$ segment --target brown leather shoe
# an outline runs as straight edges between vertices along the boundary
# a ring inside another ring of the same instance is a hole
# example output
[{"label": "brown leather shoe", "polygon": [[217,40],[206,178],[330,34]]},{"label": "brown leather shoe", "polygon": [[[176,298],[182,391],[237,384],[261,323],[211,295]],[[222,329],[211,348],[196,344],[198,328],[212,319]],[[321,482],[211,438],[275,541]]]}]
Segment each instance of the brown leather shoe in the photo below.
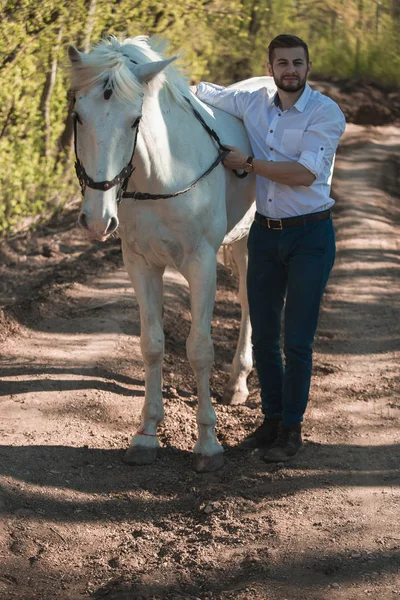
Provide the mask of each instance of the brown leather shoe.
[{"label": "brown leather shoe", "polygon": [[250,449],[267,448],[276,440],[278,433],[281,420],[265,418],[262,424],[245,438],[239,445],[240,448]]},{"label": "brown leather shoe", "polygon": [[289,460],[298,454],[299,451],[302,447],[301,423],[300,423],[288,428],[281,426],[276,439],[272,445],[270,446],[262,457],[264,461],[269,463],[276,462],[284,462]]}]

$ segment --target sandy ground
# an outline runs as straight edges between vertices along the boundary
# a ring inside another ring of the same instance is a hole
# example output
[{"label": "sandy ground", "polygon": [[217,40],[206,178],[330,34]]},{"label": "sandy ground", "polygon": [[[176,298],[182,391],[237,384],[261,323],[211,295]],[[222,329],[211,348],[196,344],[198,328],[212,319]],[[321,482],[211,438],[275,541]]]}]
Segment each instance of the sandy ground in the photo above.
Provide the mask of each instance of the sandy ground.
[{"label": "sandy ground", "polygon": [[225,448],[226,466],[219,472],[200,476],[191,470],[191,451],[195,438],[195,382],[185,358],[184,345],[189,326],[187,287],[173,271],[166,274],[165,422],[160,428],[163,448],[154,466],[129,467],[120,460],[139,419],[144,391],[143,370],[140,357],[138,307],[122,264],[117,241],[90,247],[75,225],[76,212],[60,217],[42,231],[1,244],[1,290],[0,443],[0,600],[77,600],[81,598],[133,599],[346,600],[400,598],[400,409],[398,380],[399,318],[398,208],[400,129],[389,126],[374,128],[349,125],[337,158],[334,188],[338,256],[324,302],[315,349],[313,386],[304,428],[305,450],[288,465],[265,465],[257,454],[239,450],[236,445],[260,420],[256,375],[251,376],[251,396],[244,407],[227,408],[219,403],[238,329],[239,308],[235,298],[236,278],[221,267],[213,327],[217,361],[211,384],[218,420],[218,437]]}]

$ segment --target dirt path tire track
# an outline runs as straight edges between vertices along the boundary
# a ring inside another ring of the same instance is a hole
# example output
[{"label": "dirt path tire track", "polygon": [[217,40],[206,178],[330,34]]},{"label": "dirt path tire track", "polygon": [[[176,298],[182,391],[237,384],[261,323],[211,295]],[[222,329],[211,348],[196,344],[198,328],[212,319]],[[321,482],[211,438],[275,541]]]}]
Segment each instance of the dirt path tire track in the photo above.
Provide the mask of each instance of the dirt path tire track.
[{"label": "dirt path tire track", "polygon": [[[226,466],[221,472],[200,477],[190,470],[190,453],[195,437],[195,410],[194,381],[184,355],[184,341],[189,329],[188,295],[180,277],[169,271],[166,280],[166,332],[165,422],[160,435],[165,447],[153,468],[127,468],[120,459],[139,418],[144,385],[139,349],[137,304],[117,255],[109,262],[96,250],[88,254],[89,263],[78,259],[85,247],[74,229],[50,236],[53,244],[71,249],[54,286],[49,275],[47,291],[34,312],[24,315],[24,325],[1,346],[0,447],[0,600],[74,600],[91,597],[124,600],[135,598],[249,600],[347,600],[400,598],[400,511],[398,359],[398,201],[391,194],[396,188],[396,157],[400,148],[400,131],[394,127],[368,128],[349,126],[337,159],[335,184],[338,255],[323,307],[315,352],[314,380],[305,428],[306,446],[301,456],[288,466],[267,467],[257,456],[236,449],[237,442],[252,428],[259,413],[255,376],[248,405],[231,409],[217,404],[218,436],[226,448]],[[233,278],[221,270],[213,328],[217,361],[212,382],[213,396],[220,397],[238,326]],[[23,271],[18,288],[29,296],[28,269]],[[80,281],[70,285],[75,268]]]}]

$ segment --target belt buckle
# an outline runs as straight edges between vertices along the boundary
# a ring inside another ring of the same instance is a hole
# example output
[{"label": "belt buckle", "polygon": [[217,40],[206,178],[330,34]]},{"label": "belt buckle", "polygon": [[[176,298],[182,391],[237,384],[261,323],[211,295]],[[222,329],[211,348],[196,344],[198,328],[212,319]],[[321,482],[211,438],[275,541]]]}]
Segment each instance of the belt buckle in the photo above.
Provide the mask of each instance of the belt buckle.
[{"label": "belt buckle", "polygon": [[[283,229],[282,222],[282,220],[280,219],[273,219],[267,218],[267,224],[268,228],[269,228],[273,230],[279,230],[279,231]],[[270,222],[271,221],[278,221],[279,225],[278,227],[271,227]]]}]

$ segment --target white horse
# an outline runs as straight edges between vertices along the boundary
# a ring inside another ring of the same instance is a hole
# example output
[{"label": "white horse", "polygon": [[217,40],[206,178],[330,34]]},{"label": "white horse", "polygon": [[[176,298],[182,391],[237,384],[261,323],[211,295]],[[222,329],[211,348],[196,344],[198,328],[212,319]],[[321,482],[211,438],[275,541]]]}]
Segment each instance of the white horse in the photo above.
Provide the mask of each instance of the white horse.
[{"label": "white horse", "polygon": [[[207,124],[216,130],[223,143],[238,146],[250,154],[251,150],[243,125],[238,119],[203,104],[193,95],[183,77],[170,64],[174,59],[166,60],[153,50],[145,36],[118,42],[114,37],[101,42],[88,53],[81,53],[73,47],[69,48],[73,89],[75,93],[75,145],[78,165],[77,170],[84,198],[79,220],[89,239],[103,240],[117,229],[122,241],[123,259],[138,298],[141,322],[141,348],[145,367],[146,389],[141,423],[123,460],[131,464],[146,464],[155,461],[158,447],[157,426],[163,420],[162,385],[162,362],[164,351],[163,312],[163,273],[166,266],[175,267],[189,282],[192,322],[187,344],[187,355],[197,380],[198,406],[197,414],[198,438],[194,448],[193,468],[198,472],[214,470],[223,465],[223,450],[214,433],[216,419],[210,398],[209,381],[213,360],[213,347],[210,330],[216,287],[216,253],[223,242],[233,244],[233,254],[240,276],[239,296],[242,312],[240,335],[223,401],[228,404],[242,404],[248,396],[246,380],[252,368],[252,355],[245,281],[247,261],[246,254],[247,233],[254,215],[255,176],[239,179],[219,163],[193,187],[181,195],[173,196],[175,192],[184,190],[207,171],[220,152],[215,141],[196,118],[191,105],[196,108]],[[157,199],[129,197],[134,190],[155,195]],[[123,203],[118,204],[129,180]],[[131,176],[131,161],[135,170]]]}]

